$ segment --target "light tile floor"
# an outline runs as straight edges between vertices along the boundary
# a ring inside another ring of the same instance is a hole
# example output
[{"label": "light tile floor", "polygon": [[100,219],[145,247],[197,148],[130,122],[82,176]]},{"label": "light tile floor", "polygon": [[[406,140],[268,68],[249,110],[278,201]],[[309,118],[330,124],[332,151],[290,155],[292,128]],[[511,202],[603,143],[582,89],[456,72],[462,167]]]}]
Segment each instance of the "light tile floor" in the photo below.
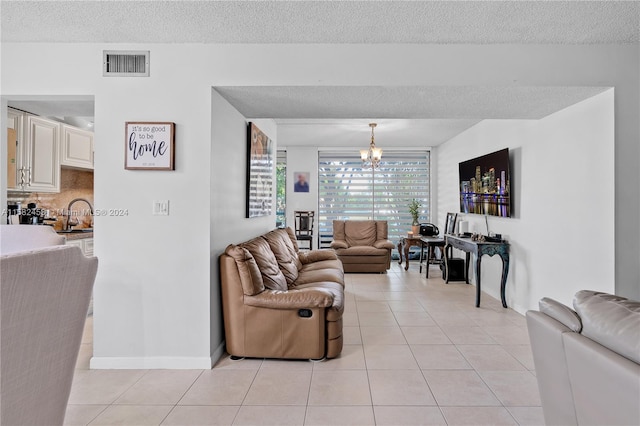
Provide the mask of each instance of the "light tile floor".
[{"label": "light tile floor", "polygon": [[407,272],[395,263],[387,274],[347,274],[344,322],[344,348],[340,358],[319,362],[245,359],[234,361],[224,356],[212,370],[88,370],[92,349],[92,317],[88,319],[76,370],[65,423],[69,425],[444,425],[544,425],[525,320],[523,316],[510,309],[504,309],[498,300],[483,293],[481,308],[475,308],[475,287],[461,283],[445,284],[435,266],[431,267],[429,280],[420,274],[415,261]]}]

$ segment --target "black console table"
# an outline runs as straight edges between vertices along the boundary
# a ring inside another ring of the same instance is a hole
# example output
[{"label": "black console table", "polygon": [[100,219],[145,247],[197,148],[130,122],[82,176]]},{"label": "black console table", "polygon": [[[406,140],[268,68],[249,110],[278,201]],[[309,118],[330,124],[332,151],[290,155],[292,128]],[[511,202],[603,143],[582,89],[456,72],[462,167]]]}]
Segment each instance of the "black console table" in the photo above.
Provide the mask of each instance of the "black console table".
[{"label": "black console table", "polygon": [[[476,278],[476,307],[480,307],[481,289],[481,257],[486,254],[490,256],[499,255],[502,260],[502,272],[500,293],[503,307],[507,308],[505,296],[505,290],[507,277],[509,266],[509,243],[505,241],[499,242],[490,242],[472,241],[471,238],[466,238],[449,235],[445,235],[445,248],[444,252],[445,260],[445,265],[448,266],[447,248],[450,246],[463,251],[466,253],[465,279],[468,283],[468,267],[471,253],[476,254],[476,266],[475,270]],[[448,270],[446,273],[448,282],[449,275]]]}]

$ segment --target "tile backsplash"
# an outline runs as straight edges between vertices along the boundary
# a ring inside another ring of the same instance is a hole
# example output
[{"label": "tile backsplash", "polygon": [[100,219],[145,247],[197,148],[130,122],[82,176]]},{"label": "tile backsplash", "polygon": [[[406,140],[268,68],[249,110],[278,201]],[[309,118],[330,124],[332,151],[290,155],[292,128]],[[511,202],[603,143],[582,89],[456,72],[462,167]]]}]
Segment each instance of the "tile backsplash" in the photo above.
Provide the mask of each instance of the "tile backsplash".
[{"label": "tile backsplash", "polygon": [[[84,198],[94,205],[93,186],[93,171],[88,171],[63,168],[61,170],[60,193],[18,192],[8,192],[7,199],[9,204],[20,202],[23,208],[27,208],[27,203],[35,203],[37,207],[49,211],[49,216],[58,218],[53,224],[56,230],[62,230],[66,222],[67,218],[62,212],[66,212],[69,202],[76,198]],[[92,227],[92,219],[88,205],[82,202],[78,202],[73,205],[74,217],[78,219],[79,225],[75,228],[85,228]]]}]

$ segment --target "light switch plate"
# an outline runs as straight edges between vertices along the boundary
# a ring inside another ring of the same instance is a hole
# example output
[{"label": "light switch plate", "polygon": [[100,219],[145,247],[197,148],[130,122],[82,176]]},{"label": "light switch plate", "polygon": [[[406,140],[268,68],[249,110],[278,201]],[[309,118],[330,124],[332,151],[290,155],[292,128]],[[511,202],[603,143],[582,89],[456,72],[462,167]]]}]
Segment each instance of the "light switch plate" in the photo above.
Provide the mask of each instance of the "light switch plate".
[{"label": "light switch plate", "polygon": [[163,215],[168,216],[169,214],[169,200],[162,200],[160,201],[153,201],[153,215]]}]

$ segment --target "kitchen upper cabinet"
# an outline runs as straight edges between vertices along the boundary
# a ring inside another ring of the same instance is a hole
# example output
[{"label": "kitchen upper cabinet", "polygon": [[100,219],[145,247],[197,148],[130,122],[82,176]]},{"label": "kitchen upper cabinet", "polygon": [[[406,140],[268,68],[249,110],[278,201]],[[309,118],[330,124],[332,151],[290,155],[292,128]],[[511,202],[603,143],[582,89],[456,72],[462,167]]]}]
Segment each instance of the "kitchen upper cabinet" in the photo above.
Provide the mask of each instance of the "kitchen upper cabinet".
[{"label": "kitchen upper cabinet", "polygon": [[60,161],[61,166],[76,168],[93,170],[93,157],[94,139],[93,132],[87,131],[63,124],[61,127],[61,138]]},{"label": "kitchen upper cabinet", "polygon": [[23,140],[24,131],[23,120],[23,114],[17,111],[10,109],[8,111],[7,132],[7,189],[12,190],[20,189],[18,185],[19,180],[18,171],[22,162],[22,153],[21,146],[18,141]]},{"label": "kitchen upper cabinet", "polygon": [[19,178],[17,184],[25,183],[23,190],[33,192],[60,192],[60,159],[59,155],[60,137],[60,123],[34,116],[26,115],[26,142],[23,147],[23,162],[18,172]]}]

